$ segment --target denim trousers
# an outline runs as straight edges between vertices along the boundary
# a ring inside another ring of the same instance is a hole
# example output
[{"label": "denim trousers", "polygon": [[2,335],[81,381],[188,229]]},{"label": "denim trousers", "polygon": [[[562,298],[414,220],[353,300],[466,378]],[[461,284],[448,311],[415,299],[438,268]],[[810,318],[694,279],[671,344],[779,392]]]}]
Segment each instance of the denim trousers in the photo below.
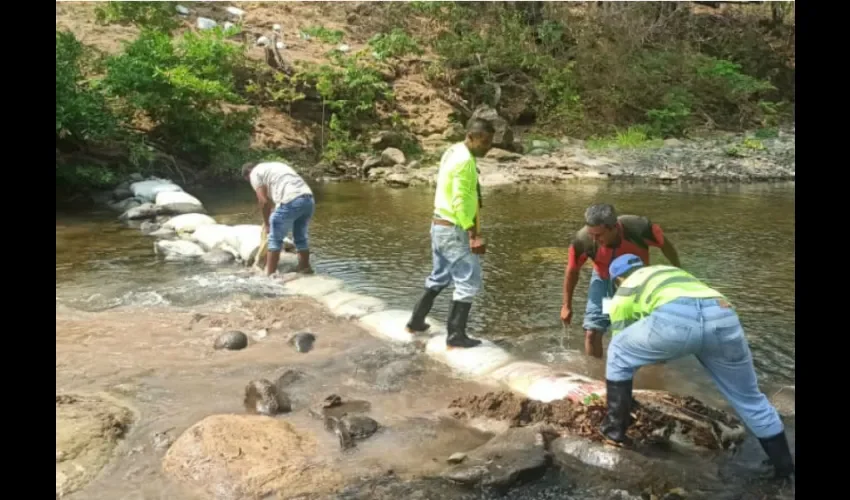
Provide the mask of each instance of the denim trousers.
[{"label": "denim trousers", "polygon": [[636,370],[642,366],[694,355],[711,376],[716,386],[756,437],[763,438],[774,436],[785,429],[776,410],[759,388],[750,350],[737,313],[724,301],[713,299],[679,298],[656,309],[649,315],[629,326],[611,340],[607,356],[606,379],[613,381],[631,380]]},{"label": "denim trousers", "polygon": [[457,226],[445,226],[432,223],[431,230],[431,241],[433,268],[425,283],[426,288],[434,290],[441,290],[453,283],[455,287],[453,295],[454,301],[471,303],[482,287],[482,271],[479,255],[473,254],[470,247],[468,232]]},{"label": "denim trousers", "polygon": [[290,231],[293,235],[293,240],[297,251],[304,251],[309,250],[308,237],[308,227],[315,210],[313,195],[303,195],[285,204],[279,205],[271,215],[269,221],[268,250],[275,252],[281,251],[284,238]]},{"label": "denim trousers", "polygon": [[582,326],[585,331],[589,330],[593,330],[605,333],[610,326],[610,319],[608,315],[603,313],[602,304],[603,298],[609,298],[613,296],[613,288],[611,280],[603,280],[594,269],[592,273],[590,282],[588,288],[588,297]]}]

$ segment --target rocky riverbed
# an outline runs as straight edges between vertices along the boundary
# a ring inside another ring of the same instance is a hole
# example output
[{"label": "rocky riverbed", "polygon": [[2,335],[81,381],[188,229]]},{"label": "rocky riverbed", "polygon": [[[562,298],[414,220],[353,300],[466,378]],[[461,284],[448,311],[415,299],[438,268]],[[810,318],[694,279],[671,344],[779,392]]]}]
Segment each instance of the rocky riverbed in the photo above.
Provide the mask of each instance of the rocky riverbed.
[{"label": "rocky riverbed", "polygon": [[[589,148],[586,141],[568,138],[530,141],[528,152],[520,153],[521,147],[513,147],[509,150],[495,147],[479,163],[481,185],[490,186],[523,183],[554,183],[588,179],[599,180],[671,182],[713,181],[742,182],[788,181],[795,179],[795,129],[779,130],[774,137],[758,138],[753,134],[721,134],[714,137],[688,140],[670,139],[632,148],[615,146]],[[370,181],[401,187],[422,184],[433,184],[438,166],[435,162],[406,161],[401,151],[389,149],[365,160],[356,174]],[[444,134],[440,139],[429,140],[435,152],[449,144],[444,138],[458,138],[457,134]]]}]

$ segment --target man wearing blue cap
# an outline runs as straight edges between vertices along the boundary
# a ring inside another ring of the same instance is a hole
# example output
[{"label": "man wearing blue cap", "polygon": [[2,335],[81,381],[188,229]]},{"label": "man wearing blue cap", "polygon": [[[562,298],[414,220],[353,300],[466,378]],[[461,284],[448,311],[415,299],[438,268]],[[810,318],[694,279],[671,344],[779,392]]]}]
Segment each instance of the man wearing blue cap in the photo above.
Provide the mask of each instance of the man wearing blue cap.
[{"label": "man wearing blue cap", "polygon": [[782,423],[776,410],[759,389],[750,351],[738,316],[725,297],[680,268],[662,265],[645,266],[640,258],[633,254],[626,254],[616,258],[610,265],[609,272],[616,290],[608,309],[612,327],[612,338],[608,351],[606,373],[608,412],[600,428],[605,437],[617,443],[629,443],[625,432],[630,424],[633,378],[635,371],[642,366],[694,355],[709,372],[718,388],[759,441],[775,469],[776,477],[784,478],[794,474],[795,468]]}]

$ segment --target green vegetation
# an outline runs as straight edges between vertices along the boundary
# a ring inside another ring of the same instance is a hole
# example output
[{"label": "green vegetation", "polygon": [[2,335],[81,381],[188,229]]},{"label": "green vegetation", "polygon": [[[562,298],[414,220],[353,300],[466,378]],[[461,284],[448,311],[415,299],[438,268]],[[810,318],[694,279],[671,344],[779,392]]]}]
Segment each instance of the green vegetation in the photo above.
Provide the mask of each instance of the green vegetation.
[{"label": "green vegetation", "polygon": [[[315,43],[333,45],[320,65],[289,60],[286,69],[248,58],[239,28],[188,31],[175,10],[176,2],[107,2],[96,7],[97,22],[139,26],[140,34],[119,53],[108,57],[82,45],[71,33],[56,31],[56,95],[57,183],[72,190],[109,184],[125,170],[181,175],[233,176],[246,158],[292,157],[293,151],[257,150],[250,145],[259,107],[276,108],[315,132],[314,150],[303,149],[300,154],[332,164],[348,163],[370,149],[369,138],[378,130],[405,131],[408,118],[395,103],[393,80],[402,74],[421,73],[444,96],[459,94],[456,119],[463,123],[478,105],[489,104],[511,123],[531,127],[522,137],[525,143],[564,135],[587,139],[589,148],[638,148],[659,146],[664,138],[688,136],[711,130],[757,130],[754,137],[726,151],[732,156],[758,150],[762,140],[773,137],[789,115],[794,101],[794,16],[792,4],[737,6],[720,15],[700,13],[684,4],[654,2],[602,3],[511,2],[495,3],[433,2],[369,3],[355,36],[316,24],[301,29]],[[423,153],[418,142],[407,138],[401,146],[410,158]],[[343,40],[363,49],[351,52],[337,50]]]},{"label": "green vegetation", "polygon": [[411,9],[432,22],[429,43],[440,56],[440,63],[429,72],[435,85],[458,86],[472,103],[498,105],[510,121],[531,115],[537,128],[579,137],[607,136],[635,125],[645,125],[648,137],[677,137],[703,128],[740,129],[749,126],[775,124],[793,99],[793,74],[783,56],[764,40],[783,29],[781,25],[763,26],[754,14],[716,22],[716,16],[699,16],[674,4],[646,3],[606,3],[601,6],[535,2],[478,5],[449,2],[414,2],[393,7],[397,10]]}]

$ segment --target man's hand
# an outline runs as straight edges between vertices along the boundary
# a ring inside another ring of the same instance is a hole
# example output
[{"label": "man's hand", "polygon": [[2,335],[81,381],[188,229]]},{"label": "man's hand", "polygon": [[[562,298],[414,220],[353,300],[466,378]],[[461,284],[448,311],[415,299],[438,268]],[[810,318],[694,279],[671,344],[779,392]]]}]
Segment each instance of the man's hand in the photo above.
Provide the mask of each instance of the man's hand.
[{"label": "man's hand", "polygon": [[267,221],[263,223],[262,228],[262,234],[268,236],[270,229],[269,223]]},{"label": "man's hand", "polygon": [[561,321],[566,325],[570,325],[572,318],[572,312],[570,306],[565,303],[562,307],[560,315]]},{"label": "man's hand", "polygon": [[486,253],[486,244],[483,239],[479,236],[470,237],[470,248],[472,253],[478,255],[482,255]]}]

